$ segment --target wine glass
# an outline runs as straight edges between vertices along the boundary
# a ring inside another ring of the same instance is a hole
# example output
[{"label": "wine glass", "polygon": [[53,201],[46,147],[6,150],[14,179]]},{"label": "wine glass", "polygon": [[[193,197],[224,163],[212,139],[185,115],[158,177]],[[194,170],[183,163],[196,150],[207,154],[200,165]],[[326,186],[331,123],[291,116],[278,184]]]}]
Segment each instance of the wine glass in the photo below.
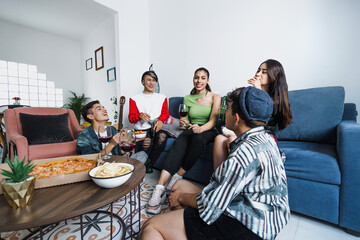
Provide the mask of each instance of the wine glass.
[{"label": "wine glass", "polygon": [[130,152],[135,148],[136,144],[136,139],[134,131],[134,129],[127,129],[123,128],[120,132],[120,142],[119,144],[122,151],[126,152],[127,158],[127,162]]},{"label": "wine glass", "polygon": [[99,126],[98,131],[98,139],[100,142],[105,144],[105,155],[103,156],[102,157],[103,160],[106,160],[111,158],[106,152],[106,143],[108,143],[112,138],[112,133],[111,126],[104,125],[106,126]]},{"label": "wine glass", "polygon": [[[179,116],[182,117],[186,117],[188,114],[188,110],[189,110],[188,106],[184,104],[180,104],[179,107]],[[186,127],[181,125],[178,127],[181,129],[186,129]]]}]

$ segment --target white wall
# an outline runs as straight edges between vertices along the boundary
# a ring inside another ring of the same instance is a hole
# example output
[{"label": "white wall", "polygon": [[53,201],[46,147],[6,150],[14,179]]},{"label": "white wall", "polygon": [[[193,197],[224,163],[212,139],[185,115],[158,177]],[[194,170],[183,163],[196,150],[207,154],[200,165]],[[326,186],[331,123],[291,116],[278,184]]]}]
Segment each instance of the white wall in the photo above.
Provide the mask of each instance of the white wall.
[{"label": "white wall", "polygon": [[118,12],[117,32],[118,44],[118,52],[117,65],[119,69],[118,93],[118,97],[124,95],[126,98],[126,103],[124,107],[124,126],[129,126],[128,117],[127,119],[129,107],[129,98],[142,91],[141,78],[142,73],[148,70],[150,63],[149,56],[150,58],[149,46],[150,42],[149,37],[149,23],[148,0],[95,0],[98,2]]},{"label": "white wall", "polygon": [[149,3],[145,1],[113,0],[97,0],[119,12],[119,43],[121,87],[121,93],[128,97],[141,90],[138,81],[139,76],[152,62],[160,80],[161,91],[168,96],[179,96],[188,94],[192,87],[192,76],[195,69],[203,65],[210,70],[212,91],[224,94],[236,87],[247,85],[247,80],[253,76],[260,63],[269,58],[277,59],[284,65],[290,90],[324,86],[340,85],[345,87],[346,102],[355,102],[360,110],[360,76],[355,72],[360,63],[360,49],[359,45],[360,31],[358,24],[360,20],[360,0],[327,0],[309,0],[297,1],[277,0],[273,1],[259,0],[250,1],[240,0],[219,1],[215,0],[185,0],[179,1],[159,0]]},{"label": "white wall", "polygon": [[247,80],[253,76],[260,63],[270,57],[279,60],[284,66],[290,90],[331,85],[341,85],[345,87],[346,95],[346,101],[353,102],[360,108],[360,76],[354,72],[360,62],[360,48],[359,44],[360,32],[358,25],[360,21],[360,2],[352,0],[339,1],[335,0],[324,1],[320,0],[292,1],[283,0],[271,1],[241,1],[237,0],[217,1],[200,0],[196,1],[187,0],[179,1],[158,0],[149,4],[150,22],[150,60],[155,63],[155,68],[162,77],[162,89],[168,96],[181,95],[187,94],[191,88],[192,74],[197,67],[204,66],[208,68],[211,74],[211,86],[214,91],[224,94],[237,86],[246,86]]},{"label": "white wall", "polygon": [[[115,20],[113,15],[105,21],[83,38],[82,45],[82,64],[81,68],[84,81],[83,86],[83,90],[86,96],[90,98],[90,101],[95,100],[99,100],[105,107],[108,111],[110,121],[114,123],[114,112],[116,108],[112,103],[110,98],[117,95],[117,85],[119,80],[107,82],[107,70],[115,66],[118,74],[118,68],[116,62],[115,39]],[[102,46],[103,46],[104,68],[95,71],[95,50]],[[93,67],[86,71],[85,63],[88,58],[92,58]],[[119,77],[117,73],[115,78]]]},{"label": "white wall", "polygon": [[69,90],[79,93],[82,92],[81,55],[81,48],[79,42],[71,40],[61,37],[18,25],[3,21],[0,21],[0,59],[2,60],[11,61],[35,65],[38,67],[38,72],[46,73],[47,80],[54,81],[56,88],[62,88],[64,93],[64,104],[69,94]]}]

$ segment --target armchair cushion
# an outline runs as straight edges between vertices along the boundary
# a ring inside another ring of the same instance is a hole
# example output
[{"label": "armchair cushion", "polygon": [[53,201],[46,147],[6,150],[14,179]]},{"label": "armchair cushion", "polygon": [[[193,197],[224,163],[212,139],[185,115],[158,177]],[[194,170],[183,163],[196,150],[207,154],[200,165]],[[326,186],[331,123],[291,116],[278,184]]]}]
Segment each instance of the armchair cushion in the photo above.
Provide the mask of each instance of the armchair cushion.
[{"label": "armchair cushion", "polygon": [[41,159],[48,158],[53,158],[61,156],[69,156],[78,155],[77,151],[76,150],[76,146],[77,140],[72,140],[74,141],[62,142],[64,143],[47,144],[43,144],[33,145],[29,146],[29,156],[31,156],[31,160]]},{"label": "armchair cushion", "polygon": [[22,126],[23,135],[27,138],[29,145],[41,144],[56,143],[66,142],[74,140],[69,129],[68,122],[69,114],[67,113],[59,115],[35,115],[20,113],[20,119]]}]

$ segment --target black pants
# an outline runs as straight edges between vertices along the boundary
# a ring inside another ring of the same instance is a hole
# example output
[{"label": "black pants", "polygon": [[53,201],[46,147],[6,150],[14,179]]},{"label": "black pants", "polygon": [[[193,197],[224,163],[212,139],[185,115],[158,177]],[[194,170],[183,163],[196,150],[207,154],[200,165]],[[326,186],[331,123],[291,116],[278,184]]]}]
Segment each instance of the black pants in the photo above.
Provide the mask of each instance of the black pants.
[{"label": "black pants", "polygon": [[161,153],[164,149],[166,145],[166,141],[168,137],[167,133],[164,131],[160,130],[159,132],[155,133],[154,132],[155,136],[153,138],[152,135],[150,128],[147,132],[146,138],[143,140],[136,143],[136,147],[135,152],[144,151],[148,154],[148,161],[147,166],[152,166],[159,157]]},{"label": "black pants", "polygon": [[261,238],[250,230],[240,222],[237,220],[228,216],[223,213],[214,223],[208,225],[200,218],[199,213],[197,209],[189,208],[185,208],[184,213],[184,221],[187,238],[190,240],[261,240]]},{"label": "black pants", "polygon": [[201,155],[207,143],[214,141],[214,140],[218,133],[216,129],[212,128],[213,129],[207,131],[200,134],[196,134],[191,130],[184,130],[177,139],[167,155],[166,159],[164,163],[164,170],[168,171],[172,175],[176,173],[181,167],[186,171],[189,171],[195,164]]}]

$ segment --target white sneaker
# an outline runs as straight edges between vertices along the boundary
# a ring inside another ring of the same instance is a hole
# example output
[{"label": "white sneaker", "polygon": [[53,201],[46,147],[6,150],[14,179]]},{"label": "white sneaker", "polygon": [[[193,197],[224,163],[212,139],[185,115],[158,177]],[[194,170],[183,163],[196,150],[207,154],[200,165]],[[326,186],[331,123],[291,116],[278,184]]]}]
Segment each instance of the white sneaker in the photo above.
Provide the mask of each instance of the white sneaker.
[{"label": "white sneaker", "polygon": [[159,214],[161,210],[161,203],[163,203],[165,201],[166,197],[165,190],[163,186],[157,185],[154,190],[152,196],[149,201],[147,206],[146,211],[151,214]]},{"label": "white sneaker", "polygon": [[178,175],[179,174],[174,174],[171,178],[167,186],[166,185],[166,189],[167,191],[171,191],[171,190],[173,186],[178,180],[182,179],[182,176]]}]

